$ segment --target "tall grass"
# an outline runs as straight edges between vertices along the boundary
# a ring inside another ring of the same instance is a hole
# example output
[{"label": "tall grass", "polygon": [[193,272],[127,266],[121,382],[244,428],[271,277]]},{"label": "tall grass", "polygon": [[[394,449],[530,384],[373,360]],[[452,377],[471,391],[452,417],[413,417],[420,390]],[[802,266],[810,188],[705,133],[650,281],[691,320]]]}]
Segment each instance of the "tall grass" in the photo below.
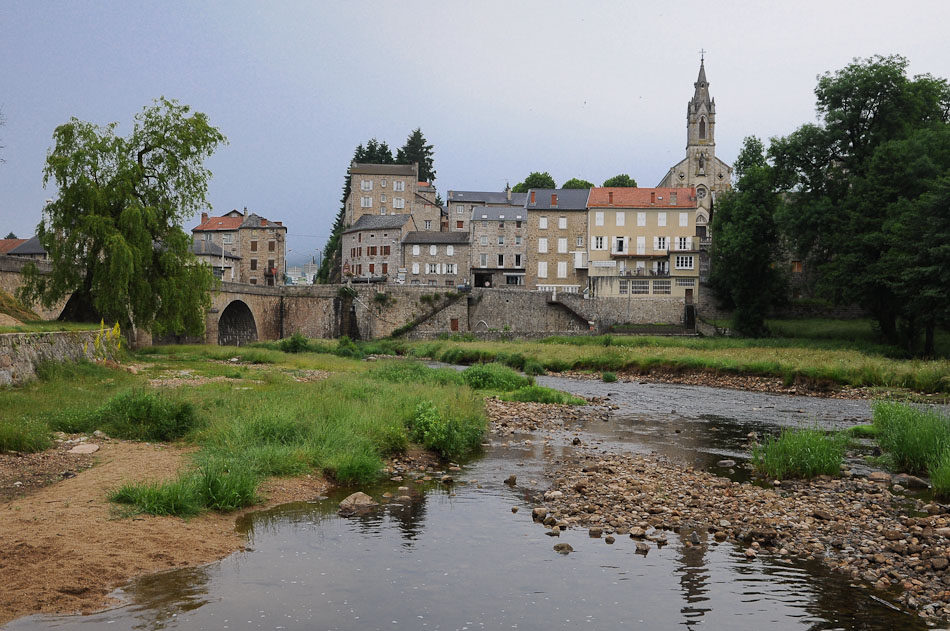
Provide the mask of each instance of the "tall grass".
[{"label": "tall grass", "polygon": [[784,429],[778,437],[768,437],[763,444],[752,448],[752,465],[760,472],[770,477],[780,479],[788,477],[810,478],[819,475],[838,475],[847,443],[846,436],[836,433],[829,434],[817,428]]},{"label": "tall grass", "polygon": [[0,419],[0,453],[15,452],[33,453],[47,449],[51,444],[48,425],[32,419],[17,420],[9,419]]},{"label": "tall grass", "polygon": [[499,363],[491,363],[487,364],[478,364],[471,366],[462,372],[463,379],[472,389],[486,389],[506,391],[510,391],[533,384],[533,378],[521,375],[511,368]]},{"label": "tall grass", "polygon": [[525,386],[513,391],[500,394],[499,398],[506,401],[531,402],[568,405],[587,405],[587,400],[558,390],[535,385],[530,386]]},{"label": "tall grass", "polygon": [[888,402],[878,402],[873,407],[873,424],[877,431],[877,439],[881,448],[891,460],[894,467],[907,473],[924,474],[932,466],[939,462],[950,447],[950,419],[931,409],[923,409],[904,404]]},{"label": "tall grass", "polygon": [[152,391],[134,390],[116,395],[102,407],[89,415],[88,426],[101,429],[113,436],[132,440],[153,441],[169,441],[181,438],[199,424],[194,405],[189,402],[172,400]]}]

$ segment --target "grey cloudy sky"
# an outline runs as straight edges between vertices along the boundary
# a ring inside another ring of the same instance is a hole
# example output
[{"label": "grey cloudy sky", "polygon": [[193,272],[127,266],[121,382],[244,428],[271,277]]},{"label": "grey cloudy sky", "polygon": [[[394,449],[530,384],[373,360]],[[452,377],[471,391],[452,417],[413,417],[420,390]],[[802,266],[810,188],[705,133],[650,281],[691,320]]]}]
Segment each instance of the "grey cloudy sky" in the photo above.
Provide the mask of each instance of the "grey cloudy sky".
[{"label": "grey cloudy sky", "polygon": [[120,133],[128,132],[133,115],[159,95],[176,99],[206,113],[231,141],[208,162],[214,174],[208,193],[216,214],[243,207],[288,225],[292,260],[311,255],[325,243],[337,210],[345,171],[355,147],[373,136],[397,149],[416,126],[434,146],[438,190],[500,190],[534,170],[549,171],[558,183],[577,176],[597,183],[624,171],[644,186],[654,186],[685,151],[685,109],[699,66],[699,48],[705,48],[707,74],[717,105],[717,155],[731,163],[744,135],[780,136],[815,118],[813,91],[817,74],[843,67],[854,57],[898,53],[911,60],[911,72],[950,76],[950,50],[946,38],[950,2],[800,1],[555,2],[549,1],[399,2],[44,2],[1,0],[0,5],[0,106],[7,122],[0,130],[0,233],[32,234],[45,200],[56,192],[42,188],[42,168],[54,128],[73,116],[96,123],[120,122]]}]

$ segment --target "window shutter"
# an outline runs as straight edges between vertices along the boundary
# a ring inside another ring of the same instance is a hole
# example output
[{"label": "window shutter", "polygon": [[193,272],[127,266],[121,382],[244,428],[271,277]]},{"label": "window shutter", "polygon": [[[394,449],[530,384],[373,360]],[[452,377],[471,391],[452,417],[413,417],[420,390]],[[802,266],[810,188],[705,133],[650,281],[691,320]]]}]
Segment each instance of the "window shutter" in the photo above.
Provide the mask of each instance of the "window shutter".
[{"label": "window shutter", "polygon": [[687,248],[688,250],[692,250],[693,249],[692,242],[693,238],[691,237],[687,237]]},{"label": "window shutter", "polygon": [[653,247],[654,251],[659,250],[659,238],[655,236],[653,238]]}]

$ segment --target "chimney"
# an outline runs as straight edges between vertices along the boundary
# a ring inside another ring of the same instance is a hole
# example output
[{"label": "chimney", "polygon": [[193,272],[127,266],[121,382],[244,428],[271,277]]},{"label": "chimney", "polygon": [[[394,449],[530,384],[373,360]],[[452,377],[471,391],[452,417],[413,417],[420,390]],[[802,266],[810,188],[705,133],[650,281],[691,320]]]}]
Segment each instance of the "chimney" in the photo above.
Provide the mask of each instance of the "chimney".
[{"label": "chimney", "polygon": [[609,205],[613,205],[614,202],[613,199],[614,194],[613,191],[608,191],[608,203]]},{"label": "chimney", "polygon": [[656,195],[655,191],[651,191],[651,205],[655,205],[656,201]]},{"label": "chimney", "polygon": [[530,204],[533,205],[536,203],[536,195],[535,191],[532,190],[530,194]]},{"label": "chimney", "polygon": [[557,194],[552,194],[551,197],[551,206],[557,206],[558,203]]},{"label": "chimney", "polygon": [[506,184],[505,191],[506,195],[506,199],[511,202],[511,189],[510,185],[507,181]]},{"label": "chimney", "polygon": [[244,217],[247,217],[248,213],[248,210],[246,206],[245,206],[243,210],[243,213]]},{"label": "chimney", "polygon": [[202,212],[201,215],[201,222],[202,224],[208,221],[209,218],[207,212]]},{"label": "chimney", "polygon": [[264,218],[261,218],[261,226],[267,226],[267,222],[268,220]]}]

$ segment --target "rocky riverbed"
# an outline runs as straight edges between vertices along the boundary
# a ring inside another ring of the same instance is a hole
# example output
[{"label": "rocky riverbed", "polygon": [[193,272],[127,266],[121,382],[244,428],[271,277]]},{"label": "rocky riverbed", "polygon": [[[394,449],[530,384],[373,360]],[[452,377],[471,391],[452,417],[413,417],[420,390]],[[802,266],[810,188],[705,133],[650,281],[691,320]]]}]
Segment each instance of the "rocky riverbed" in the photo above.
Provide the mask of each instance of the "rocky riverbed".
[{"label": "rocky riverbed", "polygon": [[[548,469],[549,489],[538,493],[533,517],[555,537],[565,529],[587,529],[590,535],[611,543],[621,536],[635,538],[642,555],[677,538],[683,546],[741,545],[749,559],[761,555],[784,555],[820,561],[832,570],[879,590],[881,598],[930,618],[950,619],[950,517],[946,507],[905,495],[906,489],[922,481],[876,472],[867,478],[852,476],[846,470],[840,478],[823,477],[810,481],[766,481],[761,484],[735,482],[654,454],[633,454],[586,443],[582,433],[564,431],[565,424],[585,419],[592,424],[604,419],[608,411],[602,404],[583,408],[490,400],[487,405],[494,439],[516,445],[521,432],[538,432],[536,440],[543,440],[552,459]],[[554,460],[555,446],[572,442],[568,455]]]}]

